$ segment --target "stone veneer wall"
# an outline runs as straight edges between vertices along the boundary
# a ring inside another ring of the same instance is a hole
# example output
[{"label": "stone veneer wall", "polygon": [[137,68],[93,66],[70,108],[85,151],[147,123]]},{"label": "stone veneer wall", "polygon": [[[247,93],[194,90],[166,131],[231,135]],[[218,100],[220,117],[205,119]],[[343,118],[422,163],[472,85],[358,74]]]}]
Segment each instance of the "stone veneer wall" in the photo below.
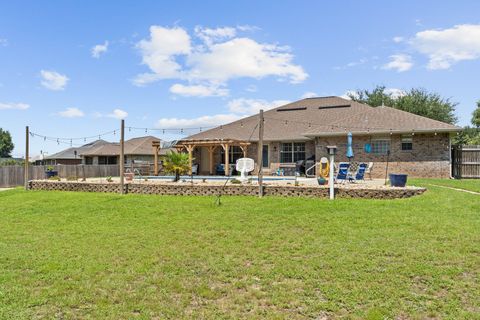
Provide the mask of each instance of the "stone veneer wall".
[{"label": "stone veneer wall", "polygon": [[[125,193],[140,194],[171,195],[191,195],[198,196],[229,195],[242,196],[240,195],[254,196],[258,195],[258,186],[240,185],[228,185],[224,187],[220,185],[187,185],[189,184],[180,185],[145,184],[130,183],[125,185]],[[341,198],[391,199],[402,198],[406,198],[421,194],[426,190],[422,188],[389,188],[375,189],[367,188],[363,189],[357,188],[335,188],[336,197]],[[119,193],[119,184],[110,183],[61,182],[37,180],[34,180],[29,183],[30,190],[67,191],[94,192]],[[329,189],[325,187],[264,186],[264,194],[267,196],[328,198],[329,194]]]}]

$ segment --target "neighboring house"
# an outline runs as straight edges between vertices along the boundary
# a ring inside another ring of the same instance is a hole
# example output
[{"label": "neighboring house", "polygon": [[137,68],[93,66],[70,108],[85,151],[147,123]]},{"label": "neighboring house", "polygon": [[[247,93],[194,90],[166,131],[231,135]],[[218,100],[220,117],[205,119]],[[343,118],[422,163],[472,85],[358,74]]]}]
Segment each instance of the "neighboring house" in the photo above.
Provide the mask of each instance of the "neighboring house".
[{"label": "neighboring house", "polygon": [[36,164],[53,165],[57,165],[61,164],[66,165],[70,165],[81,164],[82,162],[81,154],[90,150],[110,143],[103,140],[97,140],[92,142],[91,142],[79,147],[71,147],[57,153],[43,157],[43,159],[36,159]]},{"label": "neighboring house", "polygon": [[[125,141],[124,145],[125,163],[130,165],[132,162],[143,162],[154,163],[154,149],[152,146],[152,142],[161,140],[152,136],[146,136],[144,137],[134,138]],[[120,143],[108,143],[94,148],[92,148],[80,153],[83,164],[97,164],[101,165],[114,164],[118,164],[120,155]],[[169,148],[161,148],[159,155],[165,155],[165,154]]]},{"label": "neighboring house", "polygon": [[[264,124],[263,171],[267,174],[274,174],[278,168],[292,168],[298,160],[312,159],[317,162],[323,157],[328,157],[326,146],[337,145],[336,162],[346,161],[347,132],[351,132],[353,137],[354,162],[373,162],[372,177],[385,177],[387,160],[389,164],[389,172],[406,173],[415,177],[449,177],[451,165],[450,139],[452,135],[461,130],[459,127],[385,106],[374,107],[338,97],[321,97],[304,99],[264,112]],[[234,163],[239,157],[248,156],[257,161],[257,146],[259,135],[258,129],[259,117],[255,115],[193,135],[178,141],[176,148],[187,150],[199,167],[200,173],[214,173],[219,164]],[[228,157],[224,154],[228,149]]]}]

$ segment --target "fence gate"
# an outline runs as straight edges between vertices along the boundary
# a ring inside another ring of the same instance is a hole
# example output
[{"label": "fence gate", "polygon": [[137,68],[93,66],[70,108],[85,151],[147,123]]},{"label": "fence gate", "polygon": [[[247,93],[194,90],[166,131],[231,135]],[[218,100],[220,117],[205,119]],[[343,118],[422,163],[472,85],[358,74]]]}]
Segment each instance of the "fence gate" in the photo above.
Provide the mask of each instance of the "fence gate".
[{"label": "fence gate", "polygon": [[452,147],[452,173],[453,177],[458,179],[465,178],[480,178],[480,146],[470,145],[472,146],[464,145],[456,145]]}]

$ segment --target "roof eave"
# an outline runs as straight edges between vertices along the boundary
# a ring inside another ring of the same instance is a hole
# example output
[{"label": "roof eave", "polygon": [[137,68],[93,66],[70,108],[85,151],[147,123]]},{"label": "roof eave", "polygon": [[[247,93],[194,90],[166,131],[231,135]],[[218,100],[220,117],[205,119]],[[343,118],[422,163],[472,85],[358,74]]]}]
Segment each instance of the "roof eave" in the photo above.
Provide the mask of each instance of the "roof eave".
[{"label": "roof eave", "polygon": [[423,133],[441,133],[458,132],[464,129],[457,127],[455,128],[446,128],[432,129],[428,129],[392,130],[374,130],[370,131],[366,130],[358,131],[333,132],[313,133],[306,133],[305,136],[314,138],[315,137],[322,137],[341,136],[345,136],[350,132],[354,135],[360,135],[383,134],[400,134]]}]

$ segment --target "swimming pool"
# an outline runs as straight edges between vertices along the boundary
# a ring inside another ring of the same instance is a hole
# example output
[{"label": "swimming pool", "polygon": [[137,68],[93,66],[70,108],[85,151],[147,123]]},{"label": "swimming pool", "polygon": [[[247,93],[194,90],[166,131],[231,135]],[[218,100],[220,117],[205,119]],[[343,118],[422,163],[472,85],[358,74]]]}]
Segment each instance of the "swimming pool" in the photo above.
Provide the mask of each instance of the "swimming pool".
[{"label": "swimming pool", "polygon": [[[224,181],[228,179],[239,179],[241,176],[230,176],[232,177],[224,176],[205,176],[199,175],[189,176],[183,175],[179,178],[182,180],[189,180],[193,178],[193,180],[203,180]],[[290,176],[264,176],[262,181],[294,181],[296,177]],[[162,180],[173,180],[175,176],[135,176],[135,179]],[[254,181],[258,181],[258,176],[248,176],[248,179],[252,179]]]}]

